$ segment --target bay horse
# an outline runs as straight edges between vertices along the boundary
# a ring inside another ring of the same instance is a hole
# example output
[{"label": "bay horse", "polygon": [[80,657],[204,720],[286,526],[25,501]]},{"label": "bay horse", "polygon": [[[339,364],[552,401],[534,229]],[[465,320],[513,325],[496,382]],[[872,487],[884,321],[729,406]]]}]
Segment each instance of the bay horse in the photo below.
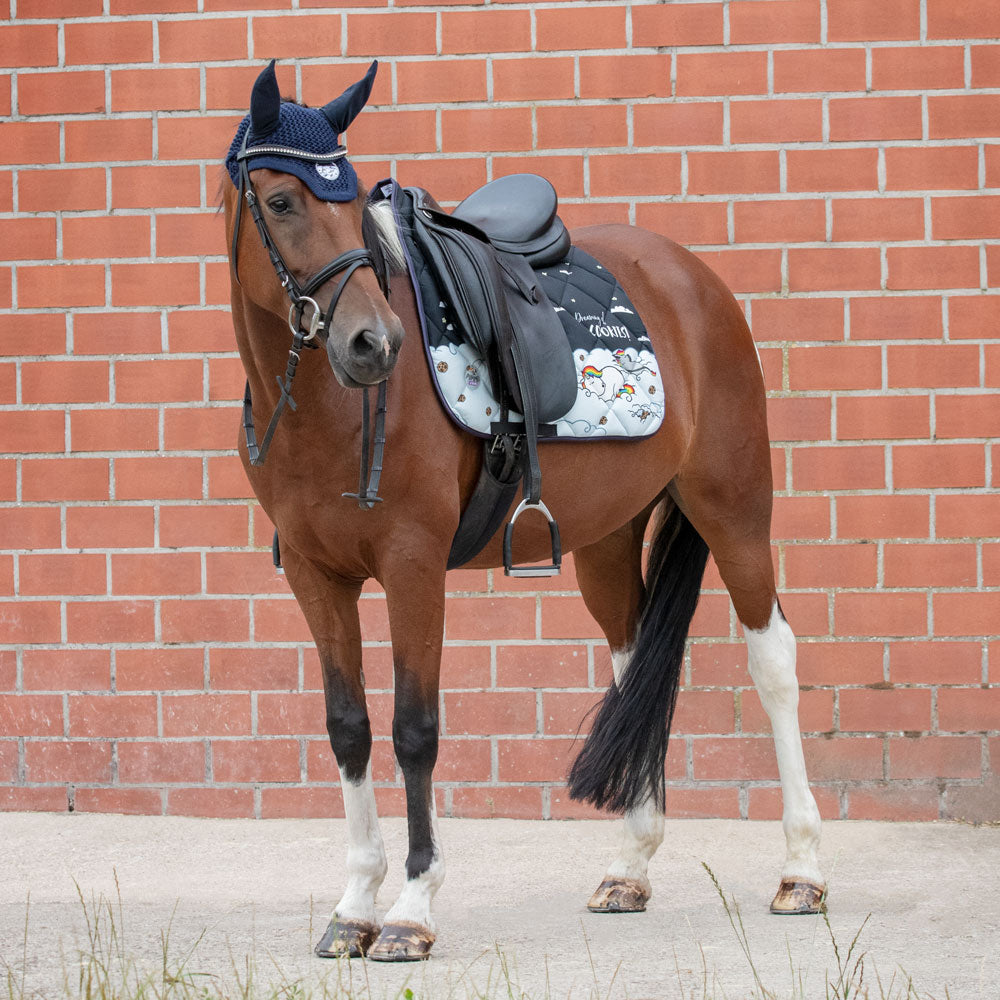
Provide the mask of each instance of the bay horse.
[{"label": "bay horse", "polygon": [[[320,110],[280,98],[272,64],[261,73],[227,161],[223,200],[230,248],[232,319],[248,386],[245,419],[251,438],[238,446],[250,485],[277,530],[286,577],[316,642],[324,679],[327,729],[340,773],[349,841],[344,892],[316,952],[391,961],[427,958],[435,937],[431,905],[445,873],[431,781],[438,748],[439,677],[445,614],[445,576],[450,546],[482,465],[482,443],[449,420],[434,393],[423,349],[415,295],[391,213],[369,201],[339,140],[368,99],[375,70]],[[643,911],[651,893],[646,866],[664,837],[664,757],[686,640],[708,554],[712,554],[745,631],[751,676],[772,724],[782,791],[786,858],[772,912],[813,913],[822,908],[825,886],[817,858],[821,820],[806,777],[798,718],[795,639],[778,603],[770,549],[772,486],[762,369],[744,314],[724,283],[694,255],[660,235],[625,225],[597,225],[574,230],[572,241],[615,274],[647,324],[664,382],[665,421],[653,435],[631,442],[554,441],[539,448],[548,506],[559,513],[564,551],[573,551],[579,591],[610,645],[614,678],[570,777],[571,795],[624,814],[623,843],[587,906],[597,912]],[[385,588],[394,666],[393,746],[405,781],[408,839],[404,888],[380,924],[374,902],[387,867],[373,793],[358,598],[370,578]],[[358,390],[377,385],[385,391],[385,459],[378,502],[346,503],[340,495],[358,479],[358,460],[373,436]],[[521,556],[538,562],[549,554],[550,533],[541,518],[526,518],[517,540]],[[502,565],[501,540],[497,536],[467,565],[483,569]],[[642,571],[644,536],[653,525],[647,571]],[[319,343],[328,363],[300,348]],[[252,433],[272,419],[261,446]]]}]

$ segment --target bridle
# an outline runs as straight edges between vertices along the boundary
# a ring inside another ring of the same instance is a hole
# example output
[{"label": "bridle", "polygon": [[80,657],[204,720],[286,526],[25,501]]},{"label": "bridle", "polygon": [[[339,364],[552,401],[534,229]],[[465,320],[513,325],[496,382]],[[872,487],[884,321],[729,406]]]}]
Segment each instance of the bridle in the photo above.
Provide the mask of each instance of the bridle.
[{"label": "bridle", "polygon": [[[347,155],[347,147],[339,146],[330,153],[316,154],[284,146],[265,144],[248,147],[249,126],[237,157],[239,174],[238,193],[230,252],[230,260],[237,283],[241,284],[238,271],[238,246],[244,200],[279,280],[290,300],[288,323],[293,339],[284,379],[276,376],[280,395],[263,439],[258,445],[253,419],[250,385],[247,379],[243,404],[243,423],[249,460],[254,467],[263,465],[279,420],[287,405],[294,411],[298,408],[290,393],[303,348],[318,349],[318,336],[330,336],[335,309],[350,278],[360,267],[371,267],[375,272],[384,295],[388,296],[388,277],[370,249],[363,247],[344,252],[322,267],[303,285],[299,284],[287,266],[267,227],[249,174],[248,161],[251,156],[268,155],[289,156],[318,164],[333,163]],[[367,486],[364,479],[368,464],[370,427],[368,388],[364,388],[361,473],[359,492],[341,494],[357,501],[364,510],[383,500],[377,494],[385,442],[386,384],[385,380],[380,383],[376,408],[375,451]],[[312,296],[323,285],[338,274],[343,274],[324,313]],[[302,327],[309,309],[307,327]]]}]

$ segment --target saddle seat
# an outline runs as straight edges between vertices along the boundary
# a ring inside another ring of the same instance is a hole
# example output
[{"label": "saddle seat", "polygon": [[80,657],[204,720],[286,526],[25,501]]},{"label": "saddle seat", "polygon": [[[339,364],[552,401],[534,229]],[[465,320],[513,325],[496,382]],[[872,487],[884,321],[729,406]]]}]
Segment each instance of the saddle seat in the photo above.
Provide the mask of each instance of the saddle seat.
[{"label": "saddle seat", "polygon": [[555,189],[547,179],[535,174],[514,174],[493,180],[470,194],[452,211],[452,216],[475,226],[484,232],[497,249],[524,257],[533,269],[559,262],[569,250],[571,243],[568,231],[557,214],[558,198]]}]

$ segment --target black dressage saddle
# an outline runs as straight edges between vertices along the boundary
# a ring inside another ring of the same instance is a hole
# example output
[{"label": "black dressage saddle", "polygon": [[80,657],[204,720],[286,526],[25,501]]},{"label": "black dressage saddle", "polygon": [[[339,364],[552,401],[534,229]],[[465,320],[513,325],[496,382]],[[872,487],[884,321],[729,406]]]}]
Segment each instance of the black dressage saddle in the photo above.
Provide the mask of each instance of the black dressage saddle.
[{"label": "black dressage saddle", "polygon": [[[487,446],[482,475],[454,540],[449,566],[461,566],[481,550],[499,527],[522,481],[524,499],[507,526],[504,541],[505,571],[511,575],[550,575],[559,571],[561,556],[557,524],[541,501],[541,473],[537,451],[539,436],[554,435],[553,422],[564,416],[576,403],[578,378],[566,333],[554,307],[540,285],[534,270],[563,260],[570,247],[570,236],[557,213],[557,194],[548,180],[533,174],[518,174],[496,179],[471,194],[449,215],[420,187],[403,191],[403,237],[411,253],[418,255],[433,274],[442,297],[451,307],[455,325],[484,361],[501,405],[497,420],[491,423],[492,443]],[[553,551],[552,565],[545,567],[513,567],[511,553],[513,524],[528,506],[539,509],[548,519]],[[512,410],[524,418],[511,420]]]}]

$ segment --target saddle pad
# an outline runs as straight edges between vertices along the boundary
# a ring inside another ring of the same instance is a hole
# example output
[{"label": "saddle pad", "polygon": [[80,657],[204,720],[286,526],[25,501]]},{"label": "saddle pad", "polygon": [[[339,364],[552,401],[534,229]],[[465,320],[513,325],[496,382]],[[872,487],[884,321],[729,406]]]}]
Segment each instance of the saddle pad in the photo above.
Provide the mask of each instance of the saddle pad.
[{"label": "saddle pad", "polygon": [[[567,333],[579,379],[576,402],[565,416],[554,423],[555,436],[562,439],[634,438],[652,435],[662,423],[664,410],[662,382],[647,332],[631,301],[611,273],[588,254],[573,246],[563,262],[535,271]],[[467,431],[490,438],[490,423],[498,419],[499,405],[490,385],[488,368],[476,351],[453,330],[447,304],[439,299],[425,304],[427,348],[438,392],[449,414]],[[512,423],[523,419],[513,412],[510,416]]]},{"label": "saddle pad", "polygon": [[[536,269],[535,274],[562,322],[572,351],[578,378],[577,398],[570,410],[555,423],[543,426],[538,440],[554,439],[635,438],[649,436],[660,428],[664,414],[663,387],[650,340],[638,313],[615,277],[590,255],[573,246],[561,262]],[[434,274],[407,231],[405,191],[392,182],[383,189],[391,196],[417,299],[425,347],[435,388],[447,413],[462,429],[481,437],[492,438],[491,423],[501,418],[499,401],[491,386],[489,366],[457,329]],[[524,417],[511,411],[508,420],[521,423]]]}]

